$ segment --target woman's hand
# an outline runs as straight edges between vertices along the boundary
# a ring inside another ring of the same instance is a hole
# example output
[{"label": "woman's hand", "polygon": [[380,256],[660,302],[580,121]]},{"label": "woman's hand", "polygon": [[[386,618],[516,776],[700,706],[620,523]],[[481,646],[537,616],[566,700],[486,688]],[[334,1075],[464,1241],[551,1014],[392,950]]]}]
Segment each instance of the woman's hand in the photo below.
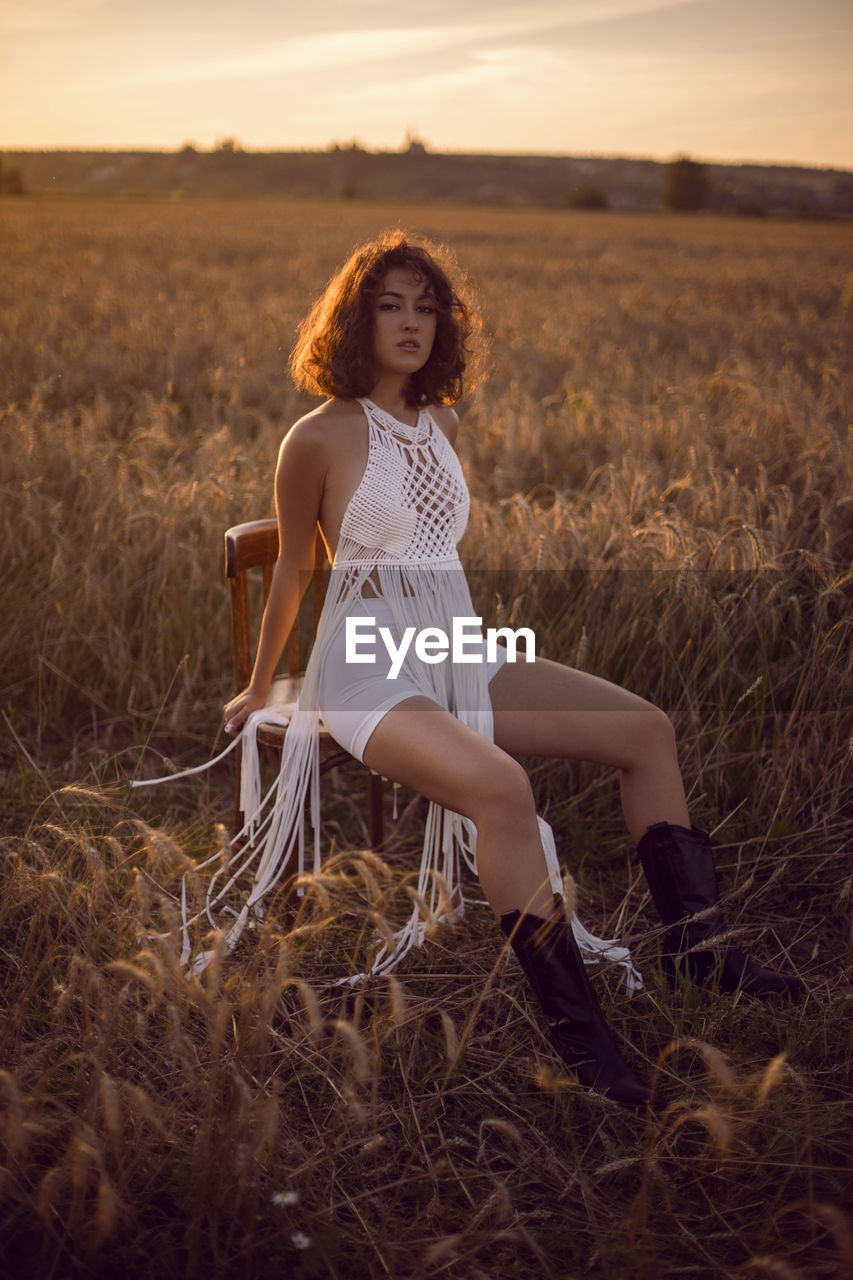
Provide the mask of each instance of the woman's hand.
[{"label": "woman's hand", "polygon": [[240,732],[246,719],[251,713],[264,707],[266,703],[266,697],[255,692],[249,687],[236,696],[224,706],[225,721],[225,732],[233,736]]}]

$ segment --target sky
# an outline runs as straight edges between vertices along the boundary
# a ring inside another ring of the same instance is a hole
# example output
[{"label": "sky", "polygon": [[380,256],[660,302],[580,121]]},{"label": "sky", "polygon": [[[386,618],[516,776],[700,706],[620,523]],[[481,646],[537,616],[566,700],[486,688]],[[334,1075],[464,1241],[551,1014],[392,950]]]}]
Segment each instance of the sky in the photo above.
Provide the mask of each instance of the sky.
[{"label": "sky", "polygon": [[853,167],[853,4],[848,0],[528,0],[325,0],[0,0],[0,148],[179,148],[188,142],[206,150],[228,137],[249,150],[319,149],[355,141],[369,149],[398,150],[413,135],[435,151],[613,155],[658,158],[687,154],[699,159]]}]

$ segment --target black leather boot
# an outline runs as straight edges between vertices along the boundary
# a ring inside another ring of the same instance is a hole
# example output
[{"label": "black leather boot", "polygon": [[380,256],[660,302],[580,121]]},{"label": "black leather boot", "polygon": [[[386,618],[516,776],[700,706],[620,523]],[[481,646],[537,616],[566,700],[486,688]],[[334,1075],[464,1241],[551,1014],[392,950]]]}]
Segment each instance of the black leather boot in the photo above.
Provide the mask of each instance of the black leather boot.
[{"label": "black leather boot", "polygon": [[663,822],[653,825],[641,839],[637,848],[654,903],[667,929],[661,951],[663,968],[671,985],[676,985],[680,974],[701,985],[718,984],[720,990],[732,992],[740,988],[758,997],[781,995],[793,998],[804,992],[804,986],[798,977],[779,974],[755,964],[737,946],[727,943],[702,950],[702,943],[728,932],[719,904],[719,891],[710,837],[696,827],[687,828]]},{"label": "black leather boot", "polygon": [[555,894],[553,912],[547,920],[516,911],[503,914],[500,922],[542,1007],[552,1045],[564,1063],[584,1085],[597,1091],[626,1107],[641,1109],[654,1104],[651,1090],[641,1082],[621,1057],[605,1021],[566,915],[562,899]]}]

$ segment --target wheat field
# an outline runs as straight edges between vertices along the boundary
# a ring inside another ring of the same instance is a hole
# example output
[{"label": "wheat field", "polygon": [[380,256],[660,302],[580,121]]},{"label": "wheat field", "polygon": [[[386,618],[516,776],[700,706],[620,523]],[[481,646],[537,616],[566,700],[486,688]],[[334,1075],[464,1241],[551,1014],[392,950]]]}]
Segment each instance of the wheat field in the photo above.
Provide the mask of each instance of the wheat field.
[{"label": "wheat field", "polygon": [[[802,1280],[850,1275],[851,1072],[853,485],[849,395],[853,233],[845,224],[267,201],[173,203],[21,200],[0,207],[0,477],[4,542],[0,807],[4,882],[0,910],[0,1265],[9,1277],[330,1277],[334,1280],[724,1278]],[[617,779],[592,765],[529,761],[535,788],[589,927],[629,943],[647,982],[631,1001],[610,971],[594,975],[609,1021],[641,1073],[660,1075],[670,1104],[658,1119],[630,1115],[579,1089],[554,1060],[516,966],[484,906],[441,928],[396,973],[344,996],[331,983],[347,964],[362,967],[379,928],[406,918],[419,856],[424,802],[404,792],[381,859],[369,852],[360,780],[342,769],[323,782],[323,839],[330,856],[298,904],[276,903],[261,930],[193,982],[180,971],[176,941],[155,936],[175,925],[180,877],[217,849],[232,805],[229,767],[149,792],[129,792],[126,781],[198,763],[223,746],[220,707],[231,691],[228,605],[221,564],[224,528],[272,512],[272,471],[282,433],[311,403],[293,391],[284,372],[296,322],[352,245],[395,224],[447,243],[479,291],[489,343],[489,377],[462,405],[459,448],[474,501],[462,552],[485,616],[535,628],[538,651],[627,685],[665,708],[676,726],[693,821],[714,831],[728,924],[759,960],[799,972],[809,993],[794,1009],[664,986],[656,969],[657,925],[619,812]]]}]

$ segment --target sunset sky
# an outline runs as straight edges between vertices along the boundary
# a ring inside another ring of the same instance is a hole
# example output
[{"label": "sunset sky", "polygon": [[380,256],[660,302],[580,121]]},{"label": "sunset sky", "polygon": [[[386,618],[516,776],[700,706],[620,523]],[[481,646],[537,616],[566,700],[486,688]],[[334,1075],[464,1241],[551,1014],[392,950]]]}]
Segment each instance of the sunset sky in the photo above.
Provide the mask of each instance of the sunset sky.
[{"label": "sunset sky", "polygon": [[847,0],[460,0],[403,5],[386,0],[33,0],[1,0],[0,5],[0,148],[178,148],[189,140],[204,148],[227,136],[254,150],[318,148],[355,139],[371,149],[399,149],[408,131],[436,150],[628,155],[661,158],[684,152],[704,159],[768,161],[853,167],[853,5]]}]

